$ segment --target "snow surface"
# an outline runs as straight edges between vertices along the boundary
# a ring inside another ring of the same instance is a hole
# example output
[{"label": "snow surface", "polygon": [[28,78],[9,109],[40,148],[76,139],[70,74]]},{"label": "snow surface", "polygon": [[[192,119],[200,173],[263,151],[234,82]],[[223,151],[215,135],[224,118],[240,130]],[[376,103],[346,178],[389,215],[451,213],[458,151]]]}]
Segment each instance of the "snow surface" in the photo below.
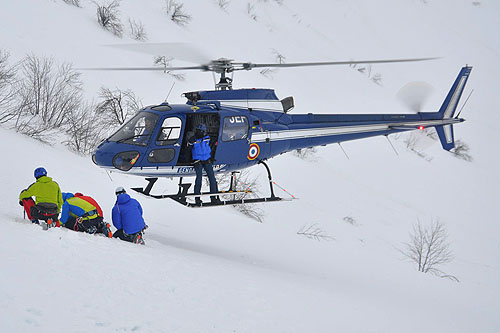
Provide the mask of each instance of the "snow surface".
[{"label": "snow surface", "polygon": [[[373,66],[372,71],[382,73],[382,86],[376,85],[366,76],[349,67],[280,69],[267,78],[256,71],[235,74],[235,87],[274,87],[279,97],[295,96],[295,113],[406,113],[395,97],[399,88],[410,81],[426,81],[436,88],[425,109],[437,110],[462,65],[474,65],[466,92],[475,91],[462,114],[468,121],[455,127],[455,136],[469,144],[474,161],[467,163],[442,150],[438,142],[419,141],[425,159],[406,149],[403,138],[390,138],[400,154],[396,155],[384,137],[344,143],[349,160],[338,146],[319,147],[313,159],[303,160],[289,153],[269,161],[276,182],[301,199],[290,202],[261,205],[265,213],[265,223],[257,223],[229,207],[213,209],[190,209],[169,201],[158,201],[130,193],[142,203],[148,225],[145,247],[57,228],[46,232],[24,220],[17,202],[19,191],[33,182],[32,171],[42,164],[65,191],[79,191],[94,197],[101,205],[109,222],[116,186],[143,186],[142,178],[103,172],[86,157],[75,155],[61,145],[49,146],[0,127],[1,149],[6,155],[1,171],[0,220],[2,224],[0,306],[1,332],[101,332],[116,331],[173,332],[496,332],[500,330],[500,234],[498,224],[499,159],[497,150],[499,113],[497,104],[500,49],[500,4],[496,1],[437,0],[321,1],[232,1],[224,12],[212,1],[183,0],[184,8],[194,19],[184,28],[166,19],[163,0],[121,1],[121,21],[131,18],[143,22],[150,42],[193,42],[212,58],[225,57],[239,61],[274,62],[273,48],[285,56],[286,62],[440,56],[440,60],[422,63]],[[29,54],[52,56],[58,62],[70,62],[76,67],[151,66],[151,56],[108,48],[101,45],[134,42],[126,36],[121,40],[97,26],[93,2],[81,1],[83,8],[72,7],[59,0],[3,1],[0,12],[1,49],[10,52],[12,63]],[[438,219],[446,225],[455,259],[441,269],[459,279],[460,283],[418,272],[413,263],[403,260],[400,251],[417,219],[426,224]],[[93,99],[101,86],[133,90],[147,106],[163,100],[175,79],[158,73],[84,72],[86,98]],[[184,103],[181,92],[212,88],[211,74],[188,72],[185,81],[175,83],[169,102]],[[331,240],[316,241],[297,234],[301,228],[316,224]],[[168,180],[161,180],[155,190],[172,190]],[[257,20],[249,18],[247,3],[251,3]],[[264,172],[257,167],[252,172],[264,178]]]}]

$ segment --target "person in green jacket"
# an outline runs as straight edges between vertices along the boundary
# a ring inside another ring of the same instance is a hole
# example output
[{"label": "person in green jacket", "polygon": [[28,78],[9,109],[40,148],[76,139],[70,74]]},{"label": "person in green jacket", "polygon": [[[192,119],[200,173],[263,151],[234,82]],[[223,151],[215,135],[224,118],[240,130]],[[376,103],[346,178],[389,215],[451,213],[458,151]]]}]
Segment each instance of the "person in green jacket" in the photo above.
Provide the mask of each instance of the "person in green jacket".
[{"label": "person in green jacket", "polygon": [[[42,166],[34,170],[36,182],[32,184],[26,189],[21,192],[19,196],[19,202],[24,208],[29,219],[34,223],[39,224],[39,220],[44,220],[50,227],[54,222],[56,226],[60,226],[58,218],[59,213],[63,204],[62,194],[58,184],[49,177],[47,177],[47,171]],[[35,200],[32,199],[34,195]]]}]

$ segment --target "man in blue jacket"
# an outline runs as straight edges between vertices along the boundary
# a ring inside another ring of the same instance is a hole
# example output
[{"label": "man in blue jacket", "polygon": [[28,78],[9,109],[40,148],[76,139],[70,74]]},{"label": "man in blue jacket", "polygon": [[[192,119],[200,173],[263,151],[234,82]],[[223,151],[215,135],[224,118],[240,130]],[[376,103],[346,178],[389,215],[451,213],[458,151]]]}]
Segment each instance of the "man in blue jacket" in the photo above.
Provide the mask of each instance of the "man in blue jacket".
[{"label": "man in blue jacket", "polygon": [[112,210],[112,221],[117,230],[112,237],[119,238],[122,240],[139,244],[144,244],[144,241],[142,237],[142,231],[147,227],[142,216],[143,211],[141,206],[138,201],[132,198],[128,195],[123,187],[118,187],[115,191],[117,198],[116,202]]},{"label": "man in blue jacket", "polygon": [[[210,136],[206,134],[207,129],[205,124],[201,123],[196,126],[196,132],[192,137],[188,139],[187,146],[191,151],[192,155],[192,159],[196,175],[194,190],[194,194],[201,194],[202,178],[202,172],[205,171],[210,183],[210,193],[214,193],[218,192],[216,178],[215,178],[212,164],[212,160],[210,144]],[[219,203],[220,199],[216,196],[211,196],[211,203]],[[200,197],[195,197],[195,203],[198,207],[202,202]]]}]

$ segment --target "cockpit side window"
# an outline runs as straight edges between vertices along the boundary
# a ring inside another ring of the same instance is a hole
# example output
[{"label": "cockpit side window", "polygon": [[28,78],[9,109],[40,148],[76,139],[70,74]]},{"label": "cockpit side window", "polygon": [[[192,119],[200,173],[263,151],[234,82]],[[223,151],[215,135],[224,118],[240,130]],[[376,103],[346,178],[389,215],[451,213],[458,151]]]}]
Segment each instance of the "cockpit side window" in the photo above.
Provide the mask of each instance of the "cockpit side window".
[{"label": "cockpit side window", "polygon": [[225,117],[224,120],[222,135],[222,141],[230,141],[244,139],[248,138],[248,132],[249,128],[248,124],[248,120],[246,116],[233,116],[229,117]]},{"label": "cockpit side window", "polygon": [[114,141],[118,143],[124,143],[144,146],[148,144],[149,139],[151,136],[154,130],[159,117],[155,114],[147,112],[140,112],[126,123],[114,134],[109,138],[109,141]]},{"label": "cockpit side window", "polygon": [[168,145],[175,144],[178,140],[180,136],[181,131],[182,123],[181,119],[174,117],[169,117],[164,120],[157,138],[156,143],[158,145]]}]

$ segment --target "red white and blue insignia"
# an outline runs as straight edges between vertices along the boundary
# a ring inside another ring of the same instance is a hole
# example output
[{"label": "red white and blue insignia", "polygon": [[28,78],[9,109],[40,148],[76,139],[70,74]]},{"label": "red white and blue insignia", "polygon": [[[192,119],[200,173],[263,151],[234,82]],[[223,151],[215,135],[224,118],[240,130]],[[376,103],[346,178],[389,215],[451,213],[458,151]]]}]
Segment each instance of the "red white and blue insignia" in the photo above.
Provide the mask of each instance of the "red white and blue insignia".
[{"label": "red white and blue insignia", "polygon": [[257,158],[260,152],[260,148],[256,143],[252,143],[249,148],[248,154],[247,157],[249,160],[253,160]]}]

